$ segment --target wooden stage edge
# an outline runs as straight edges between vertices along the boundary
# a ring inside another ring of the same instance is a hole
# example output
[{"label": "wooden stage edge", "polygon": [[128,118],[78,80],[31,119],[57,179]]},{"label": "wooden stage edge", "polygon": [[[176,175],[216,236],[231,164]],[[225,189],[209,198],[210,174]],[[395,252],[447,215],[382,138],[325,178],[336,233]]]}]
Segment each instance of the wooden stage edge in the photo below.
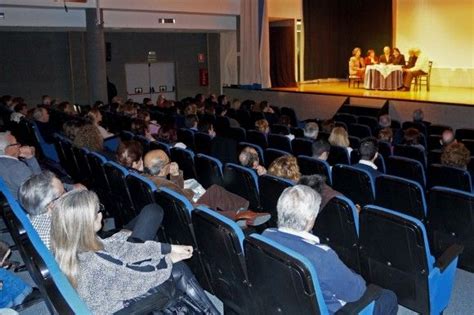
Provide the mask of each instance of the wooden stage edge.
[{"label": "wooden stage edge", "polygon": [[268,89],[267,91],[277,91],[291,93],[300,93],[338,96],[357,97],[378,99],[423,102],[462,106],[470,106],[474,107],[474,88],[449,87],[431,86],[430,91],[426,91],[426,87],[423,86],[421,90],[399,91],[367,90],[363,88],[361,83],[360,88],[349,88],[347,82],[326,82],[324,83],[304,83],[300,84],[296,87],[281,87]]}]

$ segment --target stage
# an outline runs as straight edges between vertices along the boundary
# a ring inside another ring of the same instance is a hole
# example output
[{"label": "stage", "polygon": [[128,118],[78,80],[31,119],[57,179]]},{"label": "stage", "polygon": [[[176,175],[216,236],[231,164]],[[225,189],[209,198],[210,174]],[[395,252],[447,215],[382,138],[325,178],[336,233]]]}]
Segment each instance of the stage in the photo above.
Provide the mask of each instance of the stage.
[{"label": "stage", "polygon": [[330,118],[345,104],[377,108],[387,105],[392,118],[402,121],[412,120],[413,109],[422,109],[425,114],[425,119],[435,124],[447,125],[456,128],[474,128],[474,88],[464,88],[432,86],[428,93],[424,87],[419,91],[412,90],[408,92],[398,91],[364,90],[362,83],[360,88],[349,88],[347,82],[336,82],[312,83],[301,84],[297,87],[282,87],[258,90],[253,90],[231,87],[225,87],[223,92],[231,99],[235,98],[241,100],[251,99],[258,102],[265,100],[276,106],[285,106],[295,109],[300,120],[317,118],[322,119]]},{"label": "stage", "polygon": [[327,82],[323,83],[303,83],[296,87],[284,87],[272,88],[273,91],[298,92],[318,94],[359,97],[382,99],[387,100],[403,100],[428,102],[433,103],[452,104],[474,106],[474,88],[465,88],[449,87],[431,86],[429,93],[424,85],[420,91],[412,90],[408,92],[398,91],[367,90],[363,88],[363,83],[361,83],[360,88],[348,87],[348,82]]}]

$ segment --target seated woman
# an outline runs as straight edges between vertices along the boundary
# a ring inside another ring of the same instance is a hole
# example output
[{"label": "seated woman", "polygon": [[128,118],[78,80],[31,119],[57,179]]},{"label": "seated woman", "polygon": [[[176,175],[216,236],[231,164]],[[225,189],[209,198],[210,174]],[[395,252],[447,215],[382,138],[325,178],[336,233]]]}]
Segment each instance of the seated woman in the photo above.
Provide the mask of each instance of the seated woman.
[{"label": "seated woman", "polygon": [[139,172],[143,172],[143,149],[141,143],[137,141],[133,140],[124,141],[119,144],[116,155],[116,161],[123,166],[132,171]]},{"label": "seated woman", "polygon": [[273,161],[268,169],[267,174],[279,177],[290,180],[296,183],[300,180],[301,175],[299,167],[297,163],[297,159],[294,156],[286,155],[280,157]]},{"label": "seated woman", "polygon": [[466,170],[471,159],[471,153],[462,142],[454,142],[444,147],[441,156],[441,164]]},{"label": "seated woman", "polygon": [[96,109],[91,109],[87,115],[91,120],[94,125],[99,131],[101,135],[104,139],[112,136],[115,135],[109,132],[103,127],[99,124],[101,123],[103,118],[101,113],[100,110],[95,108]]},{"label": "seated woman", "polygon": [[268,121],[265,119],[260,119],[255,122],[255,126],[256,130],[261,132],[266,136],[270,133],[270,129]]},{"label": "seated woman", "polygon": [[158,132],[157,136],[159,140],[174,145],[177,141],[177,132],[176,121],[174,117],[166,117],[161,127]]},{"label": "seated woman", "polygon": [[113,152],[107,150],[104,146],[104,140],[101,135],[98,129],[91,123],[86,123],[77,130],[77,133],[73,142],[73,145],[79,148],[85,148],[91,151],[95,151],[104,155],[109,159],[114,160],[114,156]]},{"label": "seated woman", "polygon": [[364,60],[365,65],[371,65],[378,64],[379,61],[377,56],[375,55],[375,51],[373,49],[369,49],[367,53],[367,55],[365,59]]},{"label": "seated woman", "polygon": [[405,66],[406,64],[404,55],[399,52],[401,51],[397,48],[393,48],[393,60],[392,64],[394,65],[398,65]]},{"label": "seated woman", "polygon": [[364,59],[361,56],[361,50],[359,47],[355,47],[352,52],[352,56],[349,60],[349,75],[352,76],[356,76],[362,79],[363,80],[364,79],[365,67]]},{"label": "seated woman", "polygon": [[421,136],[420,131],[415,128],[409,128],[404,131],[404,136],[402,144],[416,147],[421,149],[425,152],[425,148],[421,143]]},{"label": "seated woman", "polygon": [[157,120],[151,120],[151,117],[149,112],[144,110],[142,110],[138,113],[137,118],[138,119],[144,121],[147,126],[148,130],[148,131],[152,136],[158,134],[159,128],[160,130],[160,125],[155,121]]},{"label": "seated woman", "polygon": [[148,140],[150,141],[154,141],[155,140],[150,131],[149,130],[149,123],[143,120],[139,119],[133,119],[131,125],[131,131],[137,135],[143,136],[144,137]]},{"label": "seated woman", "polygon": [[75,119],[74,119],[66,121],[63,125],[63,135],[67,138],[73,142],[75,138],[80,129],[85,123],[83,120]]},{"label": "seated woman", "polygon": [[177,289],[185,293],[204,314],[219,314],[186,265],[180,261],[191,258],[194,249],[190,246],[162,244],[149,239],[141,239],[133,238],[136,227],[132,232],[123,230],[106,239],[99,238],[96,234],[102,227],[102,215],[98,197],[94,192],[85,190],[75,190],[65,194],[54,203],[52,214],[51,239],[52,250],[58,265],[90,309],[95,314],[111,314],[134,303],[139,303],[140,299],[157,292],[159,286],[168,281],[173,281]]},{"label": "seated woman", "polygon": [[350,143],[348,134],[344,127],[336,127],[334,128],[333,128],[329,137],[328,142],[333,146],[337,146],[346,148],[348,152],[349,156],[350,156],[353,150],[350,146]]}]

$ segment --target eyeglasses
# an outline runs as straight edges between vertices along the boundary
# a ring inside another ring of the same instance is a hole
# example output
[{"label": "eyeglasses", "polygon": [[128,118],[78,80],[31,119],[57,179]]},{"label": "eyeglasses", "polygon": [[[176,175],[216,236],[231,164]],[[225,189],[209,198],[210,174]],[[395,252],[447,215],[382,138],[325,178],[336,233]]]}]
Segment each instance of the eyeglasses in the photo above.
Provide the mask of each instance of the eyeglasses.
[{"label": "eyeglasses", "polygon": [[13,143],[8,145],[7,144],[6,148],[10,147],[19,146],[22,144],[18,143]]}]

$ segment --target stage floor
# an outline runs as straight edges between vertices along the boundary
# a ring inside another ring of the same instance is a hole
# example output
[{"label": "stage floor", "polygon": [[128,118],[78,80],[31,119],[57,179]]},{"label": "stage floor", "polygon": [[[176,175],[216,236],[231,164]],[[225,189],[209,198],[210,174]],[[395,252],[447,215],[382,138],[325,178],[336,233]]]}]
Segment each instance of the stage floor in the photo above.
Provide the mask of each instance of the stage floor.
[{"label": "stage floor", "polygon": [[437,86],[431,86],[430,91],[427,93],[425,86],[419,91],[412,90],[408,92],[398,91],[367,90],[362,87],[358,88],[349,88],[347,82],[326,82],[324,83],[305,83],[301,84],[297,87],[284,87],[272,88],[271,90],[277,91],[294,92],[299,93],[322,94],[373,98],[399,100],[406,100],[427,102],[449,104],[455,104],[469,106],[474,106],[474,88],[443,87]]}]

